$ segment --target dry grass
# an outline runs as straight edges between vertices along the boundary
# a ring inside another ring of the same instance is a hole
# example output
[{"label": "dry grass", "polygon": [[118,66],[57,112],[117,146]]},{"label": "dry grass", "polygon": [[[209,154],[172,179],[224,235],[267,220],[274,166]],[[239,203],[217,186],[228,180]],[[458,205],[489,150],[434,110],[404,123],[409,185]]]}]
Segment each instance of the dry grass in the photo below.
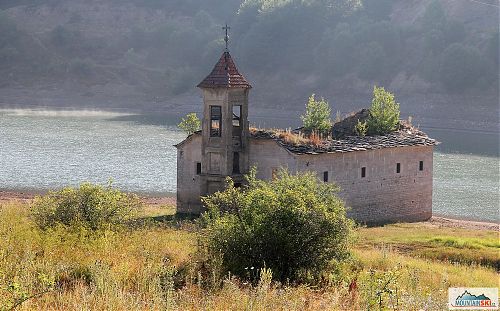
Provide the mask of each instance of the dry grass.
[{"label": "dry grass", "polygon": [[[397,302],[393,297],[383,297],[385,302],[401,310],[437,310],[446,309],[447,287],[452,286],[497,287],[498,274],[492,269],[475,265],[460,264],[437,260],[424,256],[419,257],[391,248],[392,244],[399,243],[413,247],[414,243],[442,243],[429,240],[438,237],[460,239],[458,244],[448,243],[450,249],[459,250],[472,245],[480,251],[499,247],[493,232],[480,232],[451,229],[425,228],[421,225],[398,225],[379,228],[364,228],[359,230],[359,241],[354,249],[355,264],[340,268],[343,277],[320,289],[303,286],[288,286],[276,284],[263,278],[257,287],[242,283],[231,277],[226,278],[221,288],[204,289],[197,285],[197,276],[185,272],[196,246],[196,233],[191,230],[176,229],[164,223],[152,221],[116,232],[101,232],[97,234],[82,231],[72,232],[59,228],[49,232],[42,232],[35,227],[29,217],[28,206],[24,203],[9,202],[0,204],[0,310],[7,309],[15,302],[30,297],[16,310],[366,310],[373,301],[374,285],[379,277],[391,274],[398,276],[393,285],[398,288]],[[156,206],[144,211],[140,217],[168,215],[172,208]]]},{"label": "dry grass", "polygon": [[492,267],[500,271],[500,245],[499,234],[497,231],[479,230],[470,230],[458,228],[440,228],[425,224],[396,224],[383,227],[368,228],[364,228],[359,231],[360,235],[360,247],[370,248],[379,247],[385,247],[410,256],[467,264],[477,264]]}]

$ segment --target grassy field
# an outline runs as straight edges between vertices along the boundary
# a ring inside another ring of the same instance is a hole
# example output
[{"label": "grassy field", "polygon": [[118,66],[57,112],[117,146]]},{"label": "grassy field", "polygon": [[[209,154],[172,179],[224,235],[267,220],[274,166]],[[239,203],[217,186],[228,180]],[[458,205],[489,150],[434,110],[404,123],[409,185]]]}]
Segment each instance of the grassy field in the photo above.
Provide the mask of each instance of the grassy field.
[{"label": "grassy field", "polygon": [[423,223],[415,224],[399,224],[382,227],[358,229],[352,264],[339,267],[338,277],[332,276],[328,286],[321,288],[277,284],[263,277],[258,285],[245,284],[230,276],[217,288],[202,288],[199,283],[199,276],[190,267],[196,247],[196,226],[188,221],[179,222],[172,219],[173,208],[168,206],[147,206],[127,227],[117,231],[104,231],[97,234],[81,230],[71,231],[61,228],[43,232],[36,228],[29,216],[29,207],[26,203],[9,202],[0,204],[0,310],[69,310],[379,310],[380,306],[389,310],[446,310],[447,287],[498,287],[499,237],[496,231],[478,231],[450,228],[440,228]]}]

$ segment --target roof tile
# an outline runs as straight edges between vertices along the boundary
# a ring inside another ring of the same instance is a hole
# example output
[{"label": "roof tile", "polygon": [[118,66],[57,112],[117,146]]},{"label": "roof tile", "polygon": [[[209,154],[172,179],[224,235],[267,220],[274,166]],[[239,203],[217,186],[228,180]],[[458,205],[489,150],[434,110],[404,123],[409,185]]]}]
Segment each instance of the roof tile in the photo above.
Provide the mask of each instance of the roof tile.
[{"label": "roof tile", "polygon": [[198,87],[203,88],[251,88],[251,86],[244,76],[239,73],[237,68],[229,52],[225,51],[217,63],[212,71],[202,82],[198,84]]}]

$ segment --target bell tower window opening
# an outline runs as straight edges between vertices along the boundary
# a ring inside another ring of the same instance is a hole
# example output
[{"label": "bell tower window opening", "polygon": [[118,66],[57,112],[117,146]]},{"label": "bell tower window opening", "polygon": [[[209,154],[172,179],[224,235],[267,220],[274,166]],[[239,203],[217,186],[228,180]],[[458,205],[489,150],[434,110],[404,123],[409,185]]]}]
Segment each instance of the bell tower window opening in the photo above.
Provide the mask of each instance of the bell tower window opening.
[{"label": "bell tower window opening", "polygon": [[240,127],[241,125],[241,105],[233,105],[233,126],[236,127]]},{"label": "bell tower window opening", "polygon": [[213,137],[219,137],[221,136],[222,120],[222,115],[221,106],[210,106],[210,136]]}]

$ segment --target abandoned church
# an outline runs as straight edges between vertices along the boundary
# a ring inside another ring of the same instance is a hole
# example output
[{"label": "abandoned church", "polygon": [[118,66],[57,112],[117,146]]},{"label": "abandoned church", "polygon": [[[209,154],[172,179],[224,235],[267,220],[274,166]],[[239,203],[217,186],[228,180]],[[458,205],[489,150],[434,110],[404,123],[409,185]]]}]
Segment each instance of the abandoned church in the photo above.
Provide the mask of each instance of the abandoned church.
[{"label": "abandoned church", "polygon": [[226,176],[230,176],[239,186],[251,167],[256,167],[258,179],[271,180],[280,168],[285,168],[292,172],[315,171],[322,182],[334,182],[341,187],[340,195],[347,204],[349,217],[361,223],[382,223],[420,221],[430,218],[432,214],[433,149],[437,142],[409,124],[402,122],[399,130],[383,136],[356,136],[353,132],[354,122],[368,114],[366,109],[333,124],[331,137],[318,144],[313,144],[291,141],[275,131],[250,128],[248,118],[250,84],[238,70],[227,48],[210,74],[198,86],[203,92],[203,105],[202,128],[177,145],[177,212],[200,214],[203,208],[199,197],[224,189]]}]

